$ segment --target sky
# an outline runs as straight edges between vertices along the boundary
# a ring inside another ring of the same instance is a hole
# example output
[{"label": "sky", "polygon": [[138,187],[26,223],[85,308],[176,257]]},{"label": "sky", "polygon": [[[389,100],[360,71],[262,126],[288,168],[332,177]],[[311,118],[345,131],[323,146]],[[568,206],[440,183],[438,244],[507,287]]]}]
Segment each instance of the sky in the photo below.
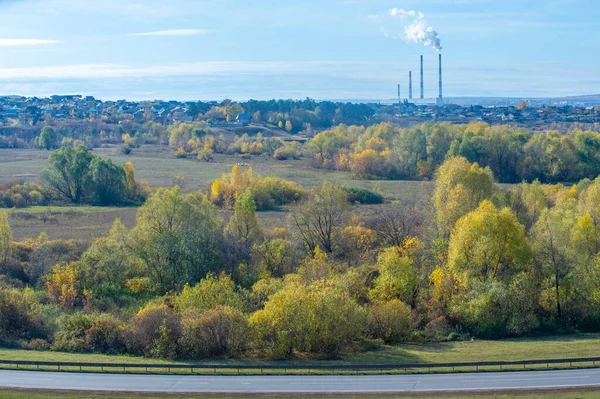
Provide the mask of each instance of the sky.
[{"label": "sky", "polygon": [[54,94],[83,94],[105,99],[154,100],[220,100],[227,97],[236,100],[281,98],[305,99],[387,99],[395,97],[398,83],[405,97],[408,90],[408,71],[412,69],[415,96],[418,89],[419,55],[425,55],[425,97],[437,96],[437,50],[405,39],[403,30],[416,19],[391,13],[394,8],[423,14],[423,23],[437,31],[441,42],[444,65],[444,96],[449,97],[552,97],[600,93],[600,0],[590,0],[271,0],[0,0],[0,95],[48,96]]}]

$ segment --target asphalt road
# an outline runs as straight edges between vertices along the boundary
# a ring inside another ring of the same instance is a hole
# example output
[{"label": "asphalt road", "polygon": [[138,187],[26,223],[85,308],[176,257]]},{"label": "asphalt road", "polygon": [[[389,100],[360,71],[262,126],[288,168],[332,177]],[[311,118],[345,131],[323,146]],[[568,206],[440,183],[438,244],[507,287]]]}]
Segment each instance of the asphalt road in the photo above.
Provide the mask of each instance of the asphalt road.
[{"label": "asphalt road", "polygon": [[579,370],[449,374],[431,375],[331,376],[186,376],[152,375],[100,374],[59,372],[13,371],[0,371],[0,387],[9,388],[50,389],[104,391],[120,391],[180,393],[184,392],[239,393],[294,393],[302,392],[309,393],[394,392],[457,391],[482,390],[506,390],[600,386],[600,369],[581,369]]}]

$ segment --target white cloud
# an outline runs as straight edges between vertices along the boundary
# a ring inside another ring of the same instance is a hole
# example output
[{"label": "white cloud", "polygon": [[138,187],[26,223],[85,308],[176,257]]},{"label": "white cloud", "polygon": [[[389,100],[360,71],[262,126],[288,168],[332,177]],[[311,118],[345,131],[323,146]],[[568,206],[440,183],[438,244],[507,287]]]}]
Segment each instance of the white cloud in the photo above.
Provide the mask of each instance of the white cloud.
[{"label": "white cloud", "polygon": [[172,30],[167,30],[148,32],[134,33],[130,36],[189,36],[202,35],[208,33],[208,31],[203,29],[174,29]]},{"label": "white cloud", "polygon": [[35,45],[54,44],[59,42],[55,40],[28,39],[0,39],[0,47],[17,46],[28,46]]}]

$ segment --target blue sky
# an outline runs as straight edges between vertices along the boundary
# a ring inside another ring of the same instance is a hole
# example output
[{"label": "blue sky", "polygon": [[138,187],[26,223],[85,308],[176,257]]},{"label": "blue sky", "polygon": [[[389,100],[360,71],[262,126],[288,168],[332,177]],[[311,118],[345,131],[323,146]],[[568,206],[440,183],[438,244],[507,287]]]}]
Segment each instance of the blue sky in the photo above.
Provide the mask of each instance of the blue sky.
[{"label": "blue sky", "polygon": [[230,98],[241,100],[252,98],[380,99],[395,97],[397,83],[408,89],[408,70],[412,70],[417,88],[418,55],[424,54],[426,67],[425,95],[432,98],[437,92],[437,51],[417,43],[408,43],[401,36],[410,19],[391,17],[388,10],[395,8],[420,11],[441,37],[444,60],[444,90],[446,96],[490,96],[541,97],[600,93],[600,2],[596,0],[406,0],[286,0],[0,0],[0,94],[44,95],[74,93],[89,94],[105,99],[157,99],[202,100]]}]

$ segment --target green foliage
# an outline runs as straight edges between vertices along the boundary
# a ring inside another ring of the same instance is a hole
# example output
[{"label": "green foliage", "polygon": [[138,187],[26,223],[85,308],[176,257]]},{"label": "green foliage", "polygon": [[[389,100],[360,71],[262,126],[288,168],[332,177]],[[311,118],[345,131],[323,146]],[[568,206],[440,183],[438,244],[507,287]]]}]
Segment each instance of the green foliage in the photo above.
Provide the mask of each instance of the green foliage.
[{"label": "green foliage", "polygon": [[273,295],[265,305],[264,309],[253,314],[250,319],[250,325],[256,332],[259,339],[259,345],[268,348],[274,357],[289,357],[295,351],[311,353],[329,357],[336,357],[354,341],[363,335],[366,327],[366,317],[365,313],[348,294],[329,286],[322,282],[318,282],[311,285],[302,285],[290,284],[280,291]]},{"label": "green foliage", "polygon": [[209,275],[193,287],[186,285],[183,290],[174,300],[174,306],[178,313],[182,314],[198,312],[202,313],[221,305],[225,305],[240,310],[244,309],[244,303],[239,293],[237,292],[235,284],[229,276],[223,275],[217,277],[213,275]]},{"label": "green foliage", "polygon": [[82,145],[74,147],[63,147],[59,150],[52,152],[49,157],[50,167],[42,172],[42,180],[48,189],[64,199],[77,203],[89,203],[99,205],[117,205],[125,203],[129,200],[138,199],[142,191],[137,189],[136,183],[132,185],[130,172],[128,175],[122,166],[114,165],[111,160],[105,160],[94,154]]},{"label": "green foliage", "polygon": [[411,257],[404,254],[401,248],[393,247],[385,250],[379,256],[377,262],[379,269],[379,276],[375,279],[374,286],[371,292],[372,297],[378,301],[390,301],[396,299],[415,307],[421,281],[415,267],[414,261]]},{"label": "green foliage", "polygon": [[369,189],[357,187],[352,187],[344,186],[343,189],[347,194],[348,200],[351,204],[357,203],[364,204],[383,204],[385,201],[384,197],[379,193]]},{"label": "green foliage", "polygon": [[237,243],[244,255],[248,256],[252,247],[261,240],[262,234],[256,214],[256,205],[254,201],[252,192],[247,190],[235,201],[234,213],[227,224],[225,232],[230,237]]},{"label": "green foliage", "polygon": [[144,267],[161,289],[165,291],[191,283],[197,282],[209,272],[218,270],[222,236],[220,223],[217,217],[215,207],[203,198],[193,195],[183,195],[177,186],[171,189],[158,189],[138,211],[137,223],[132,232],[132,248],[136,257],[140,259]]},{"label": "green foliage", "polygon": [[50,150],[54,148],[57,140],[57,136],[55,130],[50,126],[44,126],[41,131],[40,135],[38,139],[38,147],[43,149]]},{"label": "green foliage", "polygon": [[8,289],[0,286],[0,345],[7,346],[15,345],[19,339],[46,338],[46,329],[43,320],[40,316],[40,306],[32,289],[21,290],[17,289]]}]

